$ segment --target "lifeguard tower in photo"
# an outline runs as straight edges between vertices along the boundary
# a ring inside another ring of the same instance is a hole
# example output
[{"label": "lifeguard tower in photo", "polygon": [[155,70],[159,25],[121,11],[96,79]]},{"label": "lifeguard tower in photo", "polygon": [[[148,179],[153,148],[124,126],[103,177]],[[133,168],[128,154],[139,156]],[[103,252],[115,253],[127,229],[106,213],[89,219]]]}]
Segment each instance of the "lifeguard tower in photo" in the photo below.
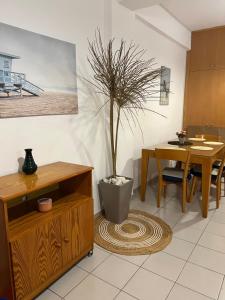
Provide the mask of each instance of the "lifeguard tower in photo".
[{"label": "lifeguard tower in photo", "polygon": [[9,97],[17,95],[23,96],[23,91],[30,94],[34,96],[40,96],[40,95],[43,91],[41,88],[26,80],[26,75],[23,73],[12,72],[12,63],[13,59],[20,59],[20,57],[6,53],[0,52],[0,97],[1,99],[1,94],[5,94]]}]

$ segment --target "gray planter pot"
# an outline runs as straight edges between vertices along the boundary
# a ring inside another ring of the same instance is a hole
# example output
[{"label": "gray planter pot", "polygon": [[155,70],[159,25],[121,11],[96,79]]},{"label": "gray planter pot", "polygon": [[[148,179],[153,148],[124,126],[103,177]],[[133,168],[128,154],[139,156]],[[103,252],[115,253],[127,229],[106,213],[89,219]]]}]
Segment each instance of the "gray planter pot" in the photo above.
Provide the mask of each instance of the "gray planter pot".
[{"label": "gray planter pot", "polygon": [[105,181],[101,180],[98,186],[99,186],[99,192],[101,201],[104,208],[105,213],[105,217],[107,220],[116,224],[119,224],[126,220],[128,216],[130,200],[133,186],[133,179],[129,178],[125,177],[130,180],[130,181],[120,186],[104,182]]}]

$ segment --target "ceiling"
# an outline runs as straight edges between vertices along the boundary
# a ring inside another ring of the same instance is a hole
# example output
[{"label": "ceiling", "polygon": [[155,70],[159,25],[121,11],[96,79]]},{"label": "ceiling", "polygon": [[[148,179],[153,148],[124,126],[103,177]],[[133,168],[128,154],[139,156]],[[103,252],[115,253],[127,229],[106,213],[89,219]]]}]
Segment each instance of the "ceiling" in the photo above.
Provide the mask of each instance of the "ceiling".
[{"label": "ceiling", "polygon": [[207,28],[218,26],[225,25],[225,0],[120,0],[120,3],[133,10],[144,8],[152,5],[159,4],[163,7],[182,24],[192,31]]}]

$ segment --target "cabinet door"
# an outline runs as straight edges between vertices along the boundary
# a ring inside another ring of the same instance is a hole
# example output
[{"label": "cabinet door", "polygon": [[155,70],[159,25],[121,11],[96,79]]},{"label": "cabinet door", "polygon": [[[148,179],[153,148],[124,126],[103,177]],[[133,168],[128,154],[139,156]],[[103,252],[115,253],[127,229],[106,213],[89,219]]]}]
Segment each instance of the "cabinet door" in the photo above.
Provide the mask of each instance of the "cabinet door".
[{"label": "cabinet door", "polygon": [[62,266],[60,224],[60,219],[55,217],[51,222],[38,225],[38,226],[27,231],[21,235],[15,240],[11,242],[12,261],[16,298],[17,300],[29,298],[29,295],[33,293],[48,281],[49,277],[55,274]]},{"label": "cabinet door", "polygon": [[219,70],[215,70],[214,72],[213,85],[213,102],[212,113],[214,117],[213,124],[215,126],[224,128],[225,126],[225,69],[221,69]]},{"label": "cabinet door", "polygon": [[93,245],[93,219],[92,200],[89,198],[81,201],[78,207],[73,207],[67,212],[62,216],[62,225],[61,229],[62,233],[62,250],[63,264],[64,266],[73,262],[79,257],[83,254],[85,255],[87,251],[91,249]]},{"label": "cabinet door", "polygon": [[78,221],[77,219],[78,225],[79,246],[79,254],[83,253],[93,247],[94,235],[94,227],[93,214],[93,210],[92,199],[90,198],[85,201],[81,202],[83,203],[78,208]]},{"label": "cabinet door", "polygon": [[186,101],[184,113],[184,117],[185,125],[198,125],[207,127],[208,126],[220,127],[225,128],[225,69],[219,69],[217,70],[210,70],[206,71],[190,72],[187,87]]},{"label": "cabinet door", "polygon": [[78,215],[77,211],[78,211],[76,207],[73,207],[62,216],[62,223],[61,227],[62,237],[62,250],[63,266],[65,266],[70,263],[74,261],[75,258],[78,257],[79,253],[78,246],[79,241],[78,230],[78,222],[77,224]]},{"label": "cabinet door", "polygon": [[216,98],[216,94],[214,82],[214,70],[209,70],[207,71],[190,72],[187,87],[186,102],[184,114],[185,124],[188,125],[202,125],[206,126],[213,125],[215,121],[215,114],[214,99]]},{"label": "cabinet door", "polygon": [[220,69],[225,68],[225,27],[220,27],[213,29],[194,32],[192,34],[191,59],[190,57],[190,70],[193,71],[205,70],[216,69]]},{"label": "cabinet door", "polygon": [[215,56],[216,69],[224,69],[225,67],[225,27],[222,27],[217,29],[217,38],[215,47],[216,49],[216,58]]},{"label": "cabinet door", "polygon": [[207,70],[216,68],[216,56],[218,41],[218,32],[213,30],[203,30],[205,31],[193,32],[192,35],[191,56],[190,59],[190,70],[192,71]]}]

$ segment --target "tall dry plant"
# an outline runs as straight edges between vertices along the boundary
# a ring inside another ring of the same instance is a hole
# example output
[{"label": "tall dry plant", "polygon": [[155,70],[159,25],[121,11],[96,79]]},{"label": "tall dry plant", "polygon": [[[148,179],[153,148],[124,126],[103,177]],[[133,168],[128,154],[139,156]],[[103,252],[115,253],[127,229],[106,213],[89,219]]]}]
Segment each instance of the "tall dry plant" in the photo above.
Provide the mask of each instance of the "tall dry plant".
[{"label": "tall dry plant", "polygon": [[[117,171],[116,167],[117,163],[118,135],[122,111],[130,127],[130,120],[139,125],[138,118],[138,110],[148,110],[158,114],[158,113],[145,107],[145,103],[151,96],[157,92],[155,87],[159,87],[159,78],[161,73],[161,69],[154,69],[154,59],[144,60],[145,51],[132,42],[128,46],[124,40],[121,40],[117,49],[114,49],[115,40],[113,39],[109,40],[108,44],[104,46],[101,36],[100,31],[98,31],[93,42],[89,42],[89,54],[88,61],[94,73],[93,81],[88,81],[95,87],[97,92],[107,97],[103,107],[109,103],[109,117],[110,135],[113,176],[117,176]],[[114,114],[116,121],[114,125]]]}]

